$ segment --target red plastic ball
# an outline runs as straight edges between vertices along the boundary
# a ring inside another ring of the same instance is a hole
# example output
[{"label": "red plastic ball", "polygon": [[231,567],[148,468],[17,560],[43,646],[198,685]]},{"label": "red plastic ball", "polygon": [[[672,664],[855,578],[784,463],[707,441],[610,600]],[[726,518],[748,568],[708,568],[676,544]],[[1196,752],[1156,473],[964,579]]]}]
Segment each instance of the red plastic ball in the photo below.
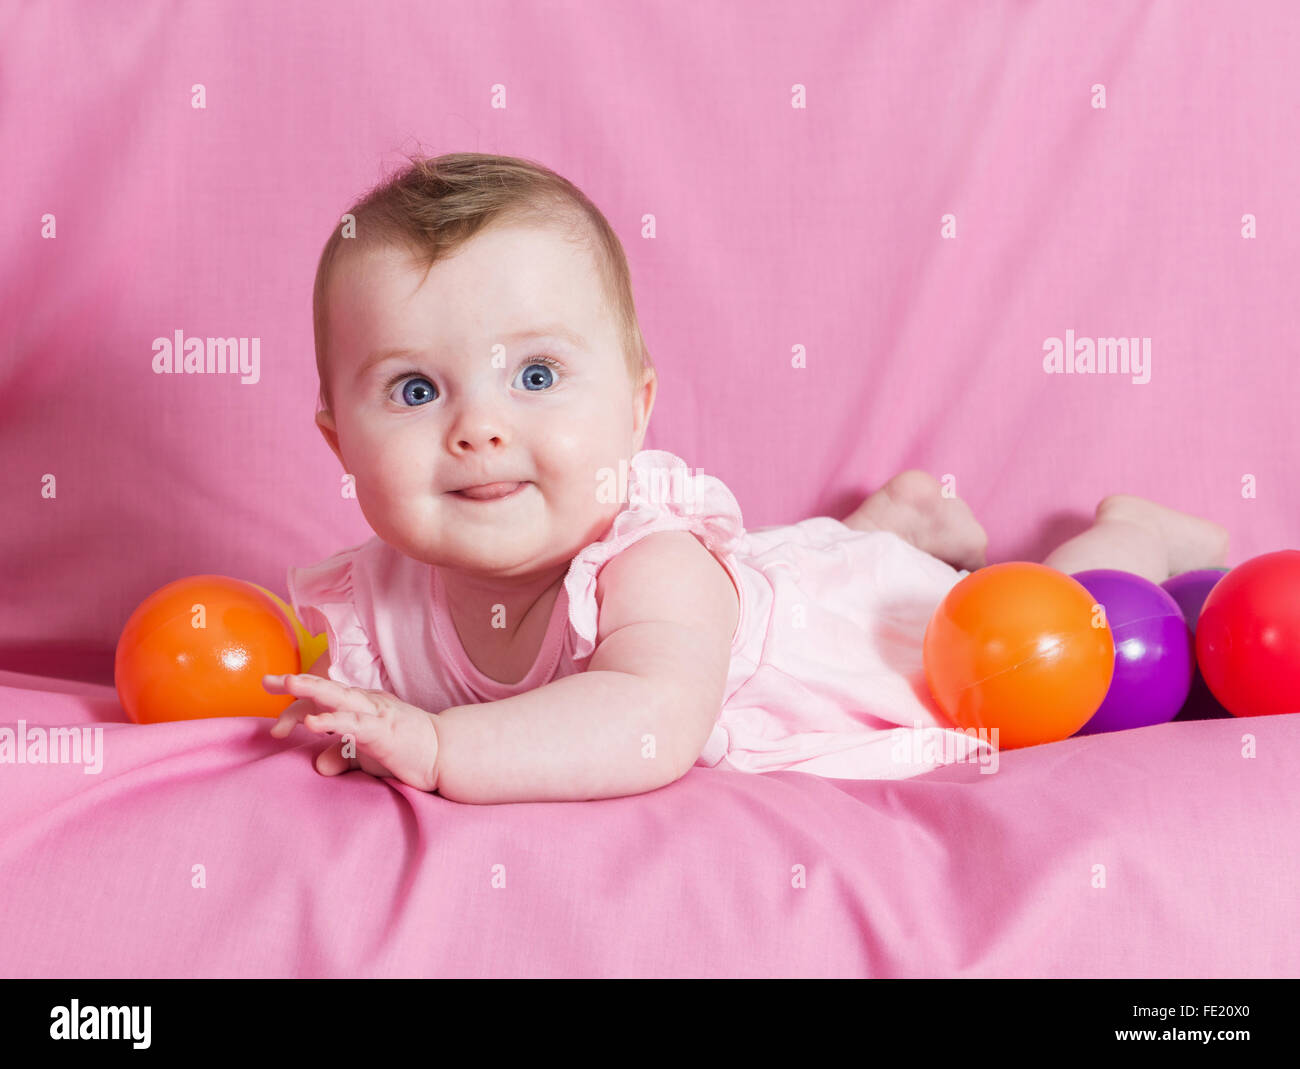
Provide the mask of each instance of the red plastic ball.
[{"label": "red plastic ball", "polygon": [[298,642],[292,627],[271,599],[247,582],[218,575],[200,575],[173,581],[147,597],[130,616],[119,638],[115,659],[115,686],[124,709],[133,722],[144,723],[233,716],[275,717],[294,700],[292,696],[267,693],[261,682],[264,674],[285,674],[301,672]]},{"label": "red plastic ball", "polygon": [[1300,711],[1300,550],[1284,550],[1252,558],[1229,572],[1212,588],[1202,607],[1196,630],[1196,647],[1198,666],[1213,696],[1230,712],[1238,717],[1295,713]]}]

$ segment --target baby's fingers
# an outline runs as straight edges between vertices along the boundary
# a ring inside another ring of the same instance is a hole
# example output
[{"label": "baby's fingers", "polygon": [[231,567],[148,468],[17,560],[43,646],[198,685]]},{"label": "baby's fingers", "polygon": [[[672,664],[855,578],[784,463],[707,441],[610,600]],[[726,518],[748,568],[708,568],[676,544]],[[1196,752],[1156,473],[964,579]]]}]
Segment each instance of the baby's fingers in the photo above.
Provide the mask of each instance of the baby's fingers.
[{"label": "baby's fingers", "polygon": [[347,772],[358,767],[363,771],[378,778],[389,777],[393,775],[385,766],[357,750],[352,736],[344,735],[316,756],[315,767],[321,774],[332,776]]},{"label": "baby's fingers", "polygon": [[345,733],[349,732],[356,736],[359,730],[358,717],[354,713],[344,710],[325,710],[309,713],[304,720],[304,726],[317,733]]},{"label": "baby's fingers", "polygon": [[305,717],[315,712],[315,703],[309,699],[297,699],[284,709],[270,729],[271,736],[278,738],[285,738],[291,733],[295,725],[303,721]]},{"label": "baby's fingers", "polygon": [[311,699],[322,709],[359,713],[374,712],[374,702],[360,689],[340,684],[332,680],[310,674],[289,674],[283,676],[267,675],[263,677],[263,688],[272,693],[289,693],[298,698]]},{"label": "baby's fingers", "polygon": [[332,776],[346,772],[355,767],[355,758],[344,757],[342,752],[347,740],[343,738],[338,740],[317,755],[315,762],[316,769],[322,774]]}]

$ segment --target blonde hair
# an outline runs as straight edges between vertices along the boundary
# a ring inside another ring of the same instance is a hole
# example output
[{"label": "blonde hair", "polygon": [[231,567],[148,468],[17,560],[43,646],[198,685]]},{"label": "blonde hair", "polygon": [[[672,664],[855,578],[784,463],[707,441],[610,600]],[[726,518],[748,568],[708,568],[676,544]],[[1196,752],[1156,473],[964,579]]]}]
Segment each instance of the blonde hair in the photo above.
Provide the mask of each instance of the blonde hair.
[{"label": "blonde hair", "polygon": [[451,153],[432,158],[408,155],[409,165],[380,184],[347,210],[355,220],[356,238],[345,238],[336,227],[321,252],[313,289],[313,325],[319,385],[318,406],[333,409],[328,372],[327,292],[337,260],[351,246],[359,251],[388,245],[406,250],[425,273],[493,222],[533,222],[543,225],[568,224],[575,236],[586,239],[619,327],[624,357],[632,383],[639,386],[642,373],[653,366],[638,323],[626,255],[618,237],[602,213],[575,185],[541,164],[521,158],[477,153]]}]

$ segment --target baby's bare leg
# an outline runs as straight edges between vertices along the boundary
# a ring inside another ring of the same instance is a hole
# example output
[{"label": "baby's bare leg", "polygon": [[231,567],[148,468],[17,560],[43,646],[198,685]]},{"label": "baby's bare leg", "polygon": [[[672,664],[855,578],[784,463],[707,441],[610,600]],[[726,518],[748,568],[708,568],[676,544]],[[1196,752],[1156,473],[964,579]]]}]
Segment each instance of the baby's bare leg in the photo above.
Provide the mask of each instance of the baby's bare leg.
[{"label": "baby's bare leg", "polygon": [[1045,558],[1044,564],[1068,574],[1093,569],[1113,569],[1135,573],[1158,584],[1184,571],[1225,566],[1229,536],[1225,528],[1213,522],[1173,510],[1145,499],[1128,495],[1110,495],[1097,506],[1093,527],[1064,543]]}]

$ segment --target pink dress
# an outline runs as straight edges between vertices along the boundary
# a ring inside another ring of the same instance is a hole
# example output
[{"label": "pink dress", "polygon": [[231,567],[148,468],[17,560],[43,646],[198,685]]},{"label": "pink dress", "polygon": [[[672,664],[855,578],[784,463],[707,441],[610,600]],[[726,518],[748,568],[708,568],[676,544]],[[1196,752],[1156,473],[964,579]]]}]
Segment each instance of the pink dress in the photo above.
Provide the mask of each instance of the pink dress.
[{"label": "pink dress", "polygon": [[343,684],[387,692],[428,711],[508,697],[586,669],[595,648],[598,611],[595,593],[598,570],[613,556],[653,531],[688,530],[696,533],[728,571],[740,595],[740,615],[731,648],[730,670],[717,722],[696,764],[757,772],[794,770],[843,779],[900,779],[921,773],[949,760],[975,760],[989,745],[948,727],[923,680],[922,639],[931,614],[945,594],[964,574],[889,532],[858,532],[827,516],[746,533],[735,497],[718,478],[692,472],[680,458],[664,450],[642,450],[627,466],[627,500],[601,539],[583,548],[571,562],[535,663],[522,681],[505,685],[476,670],[456,635],[437,567],[415,561],[375,537],[311,566],[287,571],[292,607],[309,631],[328,634],[331,678]]}]

